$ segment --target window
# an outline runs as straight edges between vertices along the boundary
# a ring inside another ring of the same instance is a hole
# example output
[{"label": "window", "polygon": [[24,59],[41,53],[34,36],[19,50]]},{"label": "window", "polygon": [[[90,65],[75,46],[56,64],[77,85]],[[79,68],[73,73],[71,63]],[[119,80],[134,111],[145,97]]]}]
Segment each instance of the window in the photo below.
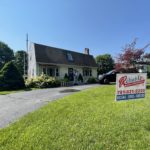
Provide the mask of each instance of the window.
[{"label": "window", "polygon": [[84,68],[83,71],[83,76],[92,76],[92,70],[88,68]]},{"label": "window", "polygon": [[51,76],[55,76],[55,68],[47,68],[47,75]]},{"label": "window", "polygon": [[73,61],[73,58],[71,53],[67,53],[67,58],[69,61]]},{"label": "window", "polygon": [[57,67],[56,70],[56,76],[59,76],[59,71]]},{"label": "window", "polygon": [[74,81],[74,73],[73,68],[68,68],[68,73],[69,79],[70,81]]},{"label": "window", "polygon": [[43,74],[46,74],[46,68],[43,68]]},{"label": "window", "polygon": [[43,74],[54,77],[57,76],[59,76],[59,68],[57,68],[53,66],[43,66],[42,70]]},{"label": "window", "polygon": [[92,70],[90,68],[90,76],[92,76]]}]

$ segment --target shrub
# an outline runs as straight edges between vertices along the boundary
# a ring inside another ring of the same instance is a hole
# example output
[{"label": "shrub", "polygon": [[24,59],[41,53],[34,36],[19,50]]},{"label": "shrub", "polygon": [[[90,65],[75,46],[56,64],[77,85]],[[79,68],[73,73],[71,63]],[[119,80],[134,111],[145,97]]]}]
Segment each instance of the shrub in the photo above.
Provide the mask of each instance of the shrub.
[{"label": "shrub", "polygon": [[14,62],[8,62],[8,64],[7,62],[1,70],[0,73],[0,90],[14,90],[21,89],[25,88],[25,85],[24,80],[20,73],[17,69],[13,63]]},{"label": "shrub", "polygon": [[46,76],[47,75],[42,75],[34,79],[30,79],[26,80],[26,87],[29,88],[44,88],[59,87],[60,85],[60,81],[52,77]]},{"label": "shrub", "polygon": [[83,82],[83,78],[81,74],[79,74],[78,79],[78,81]]},{"label": "shrub", "polygon": [[147,78],[149,78],[150,80],[150,72],[147,72]]},{"label": "shrub", "polygon": [[97,82],[96,78],[92,77],[90,77],[87,81],[87,83],[92,84],[93,83],[97,83]]},{"label": "shrub", "polygon": [[69,78],[68,74],[66,73],[64,77],[63,81],[68,82],[70,81]]}]

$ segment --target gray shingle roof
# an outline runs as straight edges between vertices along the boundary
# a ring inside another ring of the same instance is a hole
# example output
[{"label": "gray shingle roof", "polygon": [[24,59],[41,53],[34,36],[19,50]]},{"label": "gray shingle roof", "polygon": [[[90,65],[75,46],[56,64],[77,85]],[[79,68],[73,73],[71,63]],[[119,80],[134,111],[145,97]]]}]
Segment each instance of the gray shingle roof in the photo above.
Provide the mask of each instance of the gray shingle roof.
[{"label": "gray shingle roof", "polygon": [[[89,67],[97,67],[97,65],[93,56],[92,55],[88,55],[72,51],[48,46],[43,45],[34,43],[35,50],[35,54],[36,60],[38,63],[57,64],[73,65]],[[72,55],[73,60],[72,61],[68,59],[67,54],[68,56],[68,53]]]}]

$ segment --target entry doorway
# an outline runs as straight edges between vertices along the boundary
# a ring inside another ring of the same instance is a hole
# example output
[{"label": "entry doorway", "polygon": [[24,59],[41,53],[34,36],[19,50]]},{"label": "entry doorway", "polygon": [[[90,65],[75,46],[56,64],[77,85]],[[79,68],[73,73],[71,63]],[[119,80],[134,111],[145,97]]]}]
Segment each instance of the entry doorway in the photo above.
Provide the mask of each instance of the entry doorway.
[{"label": "entry doorway", "polygon": [[68,73],[69,79],[70,81],[74,81],[74,77],[73,68],[68,68]]}]

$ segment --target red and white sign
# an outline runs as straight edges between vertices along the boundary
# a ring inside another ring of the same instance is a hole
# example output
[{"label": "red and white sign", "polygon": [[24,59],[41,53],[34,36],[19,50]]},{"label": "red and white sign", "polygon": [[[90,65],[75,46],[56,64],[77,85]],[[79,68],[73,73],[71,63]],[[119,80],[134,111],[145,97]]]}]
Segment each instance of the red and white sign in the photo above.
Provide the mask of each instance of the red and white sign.
[{"label": "red and white sign", "polygon": [[131,73],[127,74],[117,74],[116,83],[116,99],[117,101],[122,100],[132,99],[143,98],[145,97],[146,85],[147,74],[145,73]]}]

